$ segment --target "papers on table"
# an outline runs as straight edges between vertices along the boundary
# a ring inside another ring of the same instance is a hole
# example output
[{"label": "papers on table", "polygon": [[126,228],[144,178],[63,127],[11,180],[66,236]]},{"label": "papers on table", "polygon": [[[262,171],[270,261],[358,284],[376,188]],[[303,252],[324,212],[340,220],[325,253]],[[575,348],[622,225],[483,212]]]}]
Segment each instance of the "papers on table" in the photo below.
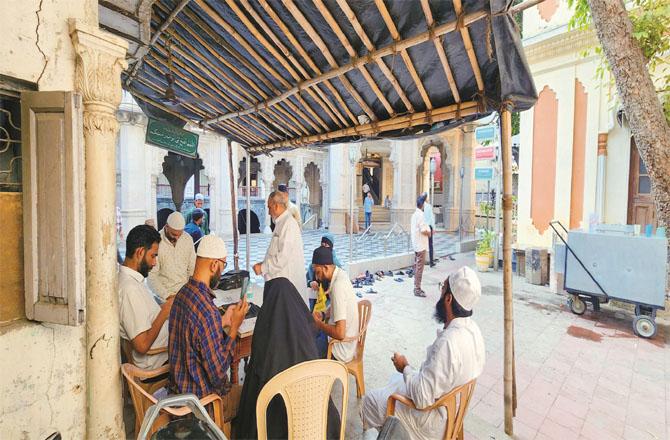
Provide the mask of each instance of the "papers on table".
[{"label": "papers on table", "polygon": [[256,317],[251,318],[245,319],[238,329],[238,334],[242,335],[253,331],[256,323]]}]

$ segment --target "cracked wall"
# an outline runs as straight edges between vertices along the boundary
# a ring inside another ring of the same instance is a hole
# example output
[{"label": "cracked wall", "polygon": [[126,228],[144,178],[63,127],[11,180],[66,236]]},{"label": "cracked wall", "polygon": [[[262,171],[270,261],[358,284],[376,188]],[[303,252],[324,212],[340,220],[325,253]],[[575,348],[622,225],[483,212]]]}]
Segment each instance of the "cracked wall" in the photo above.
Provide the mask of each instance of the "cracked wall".
[{"label": "cracked wall", "polygon": [[74,81],[74,51],[69,35],[68,18],[77,18],[97,27],[98,21],[97,1],[93,0],[2,0],[0,7],[0,28],[3,36],[0,42],[0,74],[34,83],[38,82],[39,90],[72,90]]},{"label": "cracked wall", "polygon": [[[40,323],[20,319],[0,324],[0,439],[41,439],[56,431],[60,432],[65,439],[80,439],[85,437],[86,396],[86,366],[85,326],[73,327]],[[0,5],[0,29],[4,30],[0,43],[0,74],[34,83],[39,79],[38,90],[72,90],[74,83],[74,51],[69,35],[68,18],[77,18],[97,27],[97,0],[1,0]],[[0,298],[23,296],[22,284],[0,283]],[[15,237],[20,234],[21,222],[3,225],[3,237]],[[18,240],[13,240],[14,252],[10,251],[8,259],[13,259],[21,272],[23,263]],[[11,218],[21,206],[14,204],[10,211],[2,210],[9,205],[1,204],[0,218]],[[9,246],[5,239],[3,247]]]}]

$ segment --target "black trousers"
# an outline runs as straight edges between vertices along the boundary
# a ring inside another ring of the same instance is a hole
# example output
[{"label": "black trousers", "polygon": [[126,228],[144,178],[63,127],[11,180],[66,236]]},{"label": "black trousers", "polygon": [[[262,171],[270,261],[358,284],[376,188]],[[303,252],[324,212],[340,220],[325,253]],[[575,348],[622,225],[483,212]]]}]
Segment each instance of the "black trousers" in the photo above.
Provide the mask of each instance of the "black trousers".
[{"label": "black trousers", "polygon": [[429,265],[432,267],[434,264],[433,260],[434,260],[433,240],[433,228],[434,227],[430,226],[430,231],[431,233],[429,237]]}]

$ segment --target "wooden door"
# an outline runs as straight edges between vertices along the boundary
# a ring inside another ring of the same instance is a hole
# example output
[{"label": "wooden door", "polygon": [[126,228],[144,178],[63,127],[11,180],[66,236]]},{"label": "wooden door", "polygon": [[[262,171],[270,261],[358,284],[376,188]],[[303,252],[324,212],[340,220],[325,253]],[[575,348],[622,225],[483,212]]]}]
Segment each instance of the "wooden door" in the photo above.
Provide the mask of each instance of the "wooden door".
[{"label": "wooden door", "polygon": [[641,224],[643,233],[647,224],[651,224],[654,229],[657,225],[655,208],[651,192],[651,180],[645,165],[639,154],[634,141],[631,138],[631,154],[629,180],[628,224]]}]

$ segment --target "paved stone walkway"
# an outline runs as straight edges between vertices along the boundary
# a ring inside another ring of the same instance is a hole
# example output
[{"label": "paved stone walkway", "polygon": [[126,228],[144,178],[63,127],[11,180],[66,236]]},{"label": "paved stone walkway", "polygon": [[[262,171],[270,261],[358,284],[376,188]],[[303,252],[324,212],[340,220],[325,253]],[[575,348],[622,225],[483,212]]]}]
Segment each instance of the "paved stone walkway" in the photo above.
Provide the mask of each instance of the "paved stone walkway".
[{"label": "paved stone walkway", "polygon": [[[359,236],[354,236],[353,260],[358,261],[386,255],[402,254],[410,251],[407,235],[394,235],[387,240],[385,247],[382,233],[374,237],[366,238],[360,242],[356,240]],[[436,257],[445,255],[454,252],[458,243],[458,235],[443,232],[437,232],[434,237],[434,252]],[[264,257],[271,238],[270,234],[251,234],[251,264],[262,261]],[[306,266],[310,264],[313,250],[320,245],[321,236],[328,231],[322,229],[305,231],[302,233]],[[345,234],[336,234],[334,248],[340,261],[346,265],[349,261],[349,236]],[[240,267],[244,267],[246,263],[246,235],[240,235],[239,242]],[[233,242],[231,238],[225,242],[231,254],[233,249]],[[231,257],[228,262],[232,262]]]},{"label": "paved stone walkway", "polygon": [[[597,315],[590,310],[581,317],[571,313],[565,305],[565,297],[551,293],[547,287],[530,285],[522,278],[514,277],[514,304],[518,408],[514,423],[515,439],[670,439],[670,351],[665,339],[670,335],[669,323],[659,319],[659,332],[654,340],[639,339],[632,332],[632,314],[606,306]],[[418,367],[425,357],[425,349],[434,339],[438,326],[432,318],[435,303],[439,296],[437,284],[452,270],[464,264],[474,265],[473,255],[456,255],[456,261],[443,260],[433,269],[425,268],[423,286],[429,296],[423,299],[412,296],[412,283],[409,279],[400,284],[388,278],[374,285],[379,294],[363,294],[374,305],[366,344],[365,365],[366,389],[384,386],[394,370],[390,360],[393,351],[405,352],[411,364]],[[466,439],[495,439],[508,438],[503,432],[503,331],[502,276],[500,272],[480,274],[484,294],[473,316],[481,328],[486,344],[487,360],[484,372],[478,381],[466,420]],[[352,378],[348,416],[347,438],[362,438],[362,430]]]}]

